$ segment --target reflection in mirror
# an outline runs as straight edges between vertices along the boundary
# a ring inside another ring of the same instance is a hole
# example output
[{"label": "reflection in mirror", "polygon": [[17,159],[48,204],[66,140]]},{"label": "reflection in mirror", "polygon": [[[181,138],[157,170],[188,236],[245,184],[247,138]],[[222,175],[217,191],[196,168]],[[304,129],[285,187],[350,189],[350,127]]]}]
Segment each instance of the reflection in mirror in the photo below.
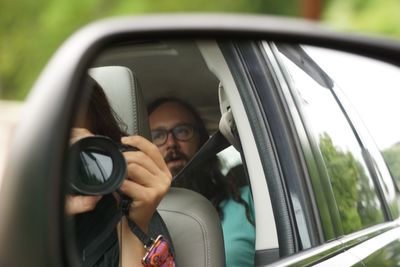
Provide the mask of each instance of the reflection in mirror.
[{"label": "reflection in mirror", "polygon": [[124,157],[121,153],[125,151],[133,151],[136,149],[127,146],[123,147],[111,139],[104,136],[89,136],[81,139],[75,142],[70,146],[68,163],[71,192],[76,194],[89,195],[102,195],[109,194],[118,190],[126,176],[126,165]]},{"label": "reflection in mirror", "polygon": [[[375,60],[321,48],[309,47],[304,48],[311,60],[304,55],[300,64],[298,58],[293,59],[287,51],[291,48],[282,49],[278,46],[282,53],[280,58],[287,71],[287,79],[295,90],[293,94],[297,96],[299,109],[303,110],[302,119],[307,126],[310,136],[314,136],[321,152],[326,167],[341,219],[343,233],[347,234],[384,221],[383,205],[378,187],[382,185],[386,199],[394,215],[398,216],[399,210],[396,198],[395,187],[386,185],[393,184],[391,176],[388,172],[380,154],[357,114],[357,109],[365,123],[371,130],[381,149],[390,144],[396,145],[400,139],[399,127],[390,123],[386,123],[394,114],[388,111],[396,107],[387,107],[391,102],[390,98],[399,95],[397,88],[399,69],[395,67]],[[373,167],[381,166],[372,171],[368,166],[372,160]],[[387,95],[382,94],[381,86],[386,86]],[[314,58],[313,64],[319,64],[312,70],[309,66]],[[354,125],[359,132],[354,132]],[[355,103],[355,110],[351,103]],[[324,77],[319,80],[315,77]]]},{"label": "reflection in mirror", "polygon": [[[400,84],[399,67],[387,63],[372,59],[347,53],[312,47],[307,47],[306,50],[315,60],[335,81],[337,90],[336,92],[344,104],[354,107],[355,112],[350,114],[357,127],[361,129],[366,128],[365,131],[360,132],[360,136],[367,145],[369,152],[373,157],[375,169],[377,170],[377,176],[385,184],[391,184],[392,176],[399,185],[400,183],[400,170],[399,166],[400,158],[400,152],[399,148],[400,140],[400,126],[394,122],[397,120],[397,116],[400,112],[400,106],[396,103],[400,96],[399,84]],[[391,212],[397,217],[399,213],[396,198],[396,191],[383,185],[384,195],[389,199]],[[390,168],[390,174],[386,167]]]},{"label": "reflection in mirror", "polygon": [[[145,120],[150,130],[167,131],[167,140],[162,144],[158,144],[158,152],[163,162],[149,158],[155,163],[139,163],[143,167],[166,164],[166,169],[174,174],[183,168],[205,142],[211,134],[217,131],[220,117],[218,94],[219,81],[209,69],[199,48],[195,41],[184,41],[164,40],[139,43],[125,43],[107,50],[99,56],[88,72],[104,93],[116,123],[111,123],[102,119],[108,112],[95,112],[99,101],[92,101],[93,95],[84,106],[88,106],[87,116],[82,124],[91,134],[109,136],[105,129],[119,127],[117,138],[138,134],[146,136],[146,131],[140,128],[141,121]],[[209,161],[184,177],[173,182],[171,186],[189,189],[204,196],[208,205],[213,208],[215,213],[203,215],[205,221],[216,221],[215,225],[208,223],[207,227],[212,227],[210,233],[214,233],[212,244],[218,248],[210,255],[206,251],[200,253],[196,247],[199,240],[189,244],[182,242],[176,232],[186,228],[187,222],[171,223],[168,217],[163,218],[169,229],[160,229],[154,218],[147,220],[145,235],[153,238],[159,234],[165,236],[167,240],[176,237],[172,242],[171,253],[176,249],[176,261],[184,266],[193,261],[199,266],[209,258],[218,258],[218,266],[225,265],[225,254],[227,264],[235,262],[242,266],[253,266],[255,251],[255,221],[253,203],[250,187],[243,171],[238,170],[234,172],[221,168],[218,158],[214,153]],[[124,241],[124,237],[130,229],[112,241],[109,249],[103,253],[88,254],[88,248],[92,248],[98,240],[90,240],[96,235],[105,242],[110,241],[102,238],[110,233],[105,230],[115,221],[113,215],[119,208],[119,198],[103,197],[88,212],[76,215],[75,224],[77,231],[78,248],[82,263],[86,266],[85,261],[105,262],[111,257],[113,261],[124,261],[124,251],[120,251],[119,243]],[[128,169],[127,180],[136,184],[139,188],[148,185],[140,180],[140,173],[135,171],[130,175],[129,164],[132,156],[125,153]],[[95,168],[91,173],[110,175],[107,167],[101,162],[104,173],[98,166],[99,157],[95,156],[96,160],[91,160]],[[116,209],[110,209],[108,222],[99,217],[104,208],[117,205]],[[87,222],[93,222],[98,220],[103,229],[97,226],[89,231]],[[139,110],[143,104],[149,113],[149,118]],[[132,203],[133,209],[140,209],[135,204],[141,198],[135,197]],[[130,97],[137,94],[138,98],[137,102]],[[114,228],[119,231],[121,224],[117,223]],[[193,231],[182,234],[196,236]],[[196,250],[197,258],[189,257]],[[219,226],[222,219],[223,235]],[[229,177],[244,176],[237,179],[227,177],[229,171]],[[140,93],[144,94],[144,99],[140,99]],[[97,258],[94,254],[105,255]],[[147,172],[155,173],[152,168]],[[197,213],[194,206],[192,213]],[[239,251],[234,247],[242,247]],[[93,158],[92,152],[88,157]],[[85,153],[84,160],[88,158]],[[225,250],[223,244],[225,238]]]},{"label": "reflection in mirror", "polygon": [[112,166],[112,162],[111,158],[107,155],[99,153],[95,151],[85,150],[80,153],[80,157],[82,164],[79,165],[79,171],[82,176],[82,180],[84,184],[89,185],[95,185],[102,184],[109,180],[111,174]]},{"label": "reflection in mirror", "polygon": [[[171,210],[180,209],[184,203],[187,209],[195,208],[191,196],[182,201],[178,187],[202,195],[215,212],[205,215],[207,220],[216,220],[218,225],[212,225],[213,243],[216,248],[212,256],[222,265],[253,266],[256,258],[267,264],[280,258],[276,219],[268,208],[272,205],[260,160],[266,148],[257,146],[249,121],[254,114],[244,114],[248,108],[240,93],[263,92],[269,88],[247,88],[249,83],[240,81],[249,73],[269,79],[268,75],[250,66],[243,75],[238,73],[245,68],[245,62],[229,59],[229,54],[222,50],[228,46],[213,40],[164,40],[128,41],[109,47],[100,53],[88,70],[89,85],[82,86],[90,96],[81,100],[80,120],[71,131],[71,139],[90,136],[106,136],[118,146],[125,144],[136,147],[139,151],[118,151],[124,162],[122,180],[112,189],[109,184],[117,163],[103,150],[82,150],[76,156],[84,164],[75,168],[84,173],[83,183],[88,186],[105,185],[109,191],[99,191],[95,196],[79,191],[90,205],[68,213],[74,215],[78,253],[83,266],[116,266],[139,259],[144,256],[143,244],[161,235],[163,241],[156,245],[167,244],[166,260],[173,258],[181,266],[200,266],[209,255],[197,252],[194,244],[201,239],[189,241],[181,236],[196,236],[186,220],[175,215],[185,213],[180,210],[172,216],[156,208],[158,204]],[[321,157],[321,164],[317,179],[325,175],[329,184],[327,194],[332,194],[332,212],[337,212],[341,223],[341,234],[348,234],[385,221],[383,198],[388,202],[393,214],[399,214],[394,186],[385,186],[383,197],[379,192],[378,186],[393,184],[391,175],[384,166],[388,164],[394,177],[400,178],[396,148],[400,135],[393,116],[399,113],[391,99],[399,99],[391,88],[398,88],[398,69],[373,60],[327,49],[305,46],[255,42],[262,55],[266,55],[265,68],[282,78],[270,82],[277,85],[274,90],[288,89],[290,95],[283,93],[286,100],[292,99],[295,104],[286,115],[295,121],[295,111],[300,114],[301,121],[294,126],[293,132],[300,135],[300,126],[305,129],[315,157]],[[190,160],[198,160],[195,155],[214,132],[219,131],[221,116],[230,108],[233,112],[233,121],[227,134],[239,145],[237,150],[232,147],[217,156],[214,148],[210,149],[207,161],[194,170],[171,182],[172,192],[167,193],[171,178],[182,170]],[[304,202],[309,198],[288,186],[295,220],[296,234],[300,236],[294,252],[312,247],[333,236],[328,234],[317,241],[305,211],[311,204]],[[137,236],[136,228],[144,233],[145,239],[132,244],[130,238]],[[156,134],[164,134],[159,142],[153,145],[148,141]],[[221,83],[228,98],[222,100],[218,92]],[[260,108],[258,112],[270,122],[274,121]],[[366,131],[354,132],[365,128],[364,123],[372,134],[373,140]],[[354,70],[363,65],[362,78]],[[383,80],[387,82],[384,94],[380,94]],[[121,137],[137,135],[145,137],[122,139]],[[270,60],[278,63],[275,67],[266,64]],[[387,77],[370,74],[375,72],[384,73]],[[131,247],[135,253],[130,254],[124,249]],[[300,151],[309,151],[309,147],[300,147]],[[390,116],[394,119],[388,124],[384,124]],[[279,164],[288,164],[282,158]],[[139,226],[132,228],[131,221]],[[308,192],[316,195],[322,192]]]}]

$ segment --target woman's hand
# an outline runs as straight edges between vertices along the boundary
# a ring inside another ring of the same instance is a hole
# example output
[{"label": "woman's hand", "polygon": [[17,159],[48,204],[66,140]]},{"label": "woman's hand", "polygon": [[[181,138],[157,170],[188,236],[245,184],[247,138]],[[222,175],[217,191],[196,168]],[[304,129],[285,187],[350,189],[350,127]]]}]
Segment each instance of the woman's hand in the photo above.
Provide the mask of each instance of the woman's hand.
[{"label": "woman's hand", "polygon": [[90,211],[94,209],[101,198],[103,196],[92,196],[72,195],[67,195],[66,198],[66,204],[65,208],[67,216],[72,216],[81,213]]},{"label": "woman's hand", "polygon": [[[93,210],[96,206],[98,202],[101,198],[101,196],[92,196],[72,195],[66,195],[66,204],[65,206],[66,214],[70,216],[89,211]],[[82,128],[73,128],[71,132],[70,144],[76,143],[79,139],[93,135],[88,129]]]},{"label": "woman's hand", "polygon": [[122,143],[138,148],[138,151],[130,151],[124,153],[127,164],[127,178],[123,183],[120,190],[128,196],[133,199],[129,212],[129,216],[143,231],[147,232],[150,220],[163,196],[166,194],[171,184],[172,176],[158,148],[148,140],[140,136],[129,136],[121,139]]},{"label": "woman's hand", "polygon": [[89,129],[83,128],[72,128],[70,142],[70,144],[72,144],[85,137],[92,136],[94,136],[95,135],[88,130]]}]

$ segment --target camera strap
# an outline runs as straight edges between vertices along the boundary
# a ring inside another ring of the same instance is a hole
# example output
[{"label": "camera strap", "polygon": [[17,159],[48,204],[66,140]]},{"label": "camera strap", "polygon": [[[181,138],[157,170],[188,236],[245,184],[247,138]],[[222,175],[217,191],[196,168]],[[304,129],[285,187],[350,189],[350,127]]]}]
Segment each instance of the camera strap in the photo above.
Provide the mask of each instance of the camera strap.
[{"label": "camera strap", "polygon": [[139,228],[135,222],[129,219],[129,208],[132,201],[131,199],[122,194],[120,194],[121,196],[121,200],[120,205],[122,212],[122,213],[126,218],[130,229],[139,239],[144,245],[146,248],[151,246],[153,244],[153,240],[145,233]]},{"label": "camera strap", "polygon": [[122,213],[126,218],[128,225],[130,229],[137,237],[143,244],[147,252],[142,259],[142,263],[144,267],[176,267],[173,250],[170,244],[166,238],[160,233],[155,239],[150,238],[146,233],[142,231],[134,221],[129,218],[129,208],[133,200],[120,193],[121,199],[120,206]]},{"label": "camera strap", "polygon": [[[98,261],[102,259],[104,255],[109,253],[118,241],[118,238],[116,230],[116,226],[120,220],[122,215],[117,206],[114,197],[111,195],[106,195],[100,201],[95,210],[89,213],[84,213],[76,216],[76,226],[78,246],[81,255],[81,263],[83,267],[88,267],[97,266]],[[115,246],[116,250],[118,250],[118,246]]]},{"label": "camera strap", "polygon": [[119,266],[119,256],[120,248],[118,244],[118,238],[116,226],[120,221],[123,216],[126,216],[129,228],[143,243],[147,249],[155,243],[149,236],[156,237],[161,235],[168,241],[170,253],[174,254],[173,244],[167,228],[160,214],[156,211],[151,219],[149,227],[149,234],[144,233],[127,215],[132,201],[127,197],[120,194],[121,198],[119,204],[111,194],[103,197],[98,204],[94,211],[77,215],[74,219],[76,233],[78,238],[77,241],[78,250],[80,254],[81,264],[83,267],[114,266]]}]

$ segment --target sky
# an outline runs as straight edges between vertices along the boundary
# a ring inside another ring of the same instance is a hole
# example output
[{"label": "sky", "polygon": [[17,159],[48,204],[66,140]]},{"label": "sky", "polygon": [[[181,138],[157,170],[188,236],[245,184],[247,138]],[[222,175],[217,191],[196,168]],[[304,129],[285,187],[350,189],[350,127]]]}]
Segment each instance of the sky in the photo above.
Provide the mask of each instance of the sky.
[{"label": "sky", "polygon": [[342,90],[356,109],[374,139],[380,150],[387,148],[400,141],[400,124],[397,119],[400,113],[400,68],[389,64],[372,59],[342,52],[319,48],[311,47],[307,47],[307,50],[310,55],[326,72],[337,84]]}]

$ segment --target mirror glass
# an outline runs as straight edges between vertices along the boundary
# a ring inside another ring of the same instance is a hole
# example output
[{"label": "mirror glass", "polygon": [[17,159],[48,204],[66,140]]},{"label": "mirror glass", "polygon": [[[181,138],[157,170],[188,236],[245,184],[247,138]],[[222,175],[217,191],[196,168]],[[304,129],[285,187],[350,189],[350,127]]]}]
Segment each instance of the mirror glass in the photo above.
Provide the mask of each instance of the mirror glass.
[{"label": "mirror glass", "polygon": [[[266,182],[266,173],[261,164],[266,148],[258,146],[254,131],[257,119],[266,117],[271,131],[270,141],[278,153],[283,153],[280,136],[272,129],[283,125],[273,124],[274,116],[266,111],[275,108],[266,97],[269,91],[277,92],[279,104],[283,106],[288,125],[286,131],[291,131],[298,155],[305,160],[304,170],[309,176],[310,189],[301,188],[304,177],[287,178],[290,206],[298,237],[295,253],[338,237],[324,229],[317,229],[307,194],[314,196],[322,227],[329,219],[323,209],[325,204],[319,203],[321,191],[315,190],[315,181],[325,179],[340,221],[343,236],[385,222],[385,201],[393,214],[399,214],[396,189],[393,181],[400,182],[400,127],[396,121],[400,111],[399,68],[374,59],[325,48],[293,44],[284,44],[261,40],[257,41],[175,40],[164,39],[136,41],[126,40],[101,51],[86,71],[88,79],[93,79],[100,94],[87,88],[90,96],[82,99],[80,104],[86,111],[83,127],[92,134],[106,136],[121,144],[121,137],[140,134],[150,139],[149,129],[156,130],[160,136],[157,148],[173,177],[184,167],[211,135],[228,125],[227,139],[234,140],[235,146],[228,146],[223,152],[211,150],[213,157],[183,178],[172,182],[172,187],[189,189],[203,195],[215,209],[222,226],[222,238],[226,245],[220,254],[228,264],[235,263],[239,266],[253,266],[255,258],[267,263],[280,259],[279,235]],[[85,167],[79,166],[85,175],[84,184],[93,185],[107,181],[114,166],[113,161],[105,154],[96,150],[84,150],[78,155]],[[161,213],[170,234],[165,234],[165,229],[149,229],[149,235],[154,230],[170,236],[180,265],[185,267],[185,250],[191,248],[181,244],[178,236],[184,229],[180,224],[170,222],[171,218]],[[118,262],[119,258],[112,258],[119,249],[120,235],[111,240],[101,240],[111,244],[104,254]],[[326,174],[312,172],[312,164],[320,164]],[[82,262],[85,249],[77,235],[79,254]],[[136,152],[129,152],[123,154],[129,166],[129,157],[136,157]],[[258,100],[257,105],[249,105],[249,94]],[[231,111],[234,119],[229,121],[223,117]],[[267,81],[273,88],[266,88],[261,81]],[[111,202],[118,204],[118,198],[113,194]],[[88,238],[84,236],[86,245],[92,246]],[[97,207],[108,206],[100,200]],[[276,161],[285,169],[285,161]],[[106,257],[100,256],[95,259],[103,262]],[[96,212],[96,207],[84,214]],[[262,257],[263,253],[269,253],[270,257]],[[146,183],[142,181],[139,186],[146,187]],[[107,102],[109,107],[98,106]],[[320,236],[315,235],[315,231],[321,231]],[[126,179],[134,179],[127,174]]]}]

